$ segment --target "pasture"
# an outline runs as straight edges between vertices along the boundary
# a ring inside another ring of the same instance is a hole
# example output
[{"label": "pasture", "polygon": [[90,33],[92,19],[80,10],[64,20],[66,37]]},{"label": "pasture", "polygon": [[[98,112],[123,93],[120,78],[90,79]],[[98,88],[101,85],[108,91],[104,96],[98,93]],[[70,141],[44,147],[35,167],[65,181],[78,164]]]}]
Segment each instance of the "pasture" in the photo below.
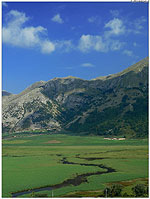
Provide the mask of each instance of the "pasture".
[{"label": "pasture", "polygon": [[[133,186],[139,182],[144,184],[148,183],[148,139],[112,140],[106,140],[102,137],[96,136],[72,136],[60,134],[45,135],[43,134],[36,135],[36,134],[29,135],[23,134],[14,134],[16,137],[7,137],[3,140],[2,155],[3,153],[2,164],[2,191],[3,197],[12,197],[13,193],[21,192],[25,190],[30,190],[34,192],[35,188],[50,187],[54,190],[41,190],[36,193],[45,193],[49,197],[83,196],[86,197],[88,196],[93,197],[97,196],[105,187],[115,183],[119,183],[123,185],[123,191],[130,193]],[[30,197],[32,193],[27,193],[18,197]]]}]

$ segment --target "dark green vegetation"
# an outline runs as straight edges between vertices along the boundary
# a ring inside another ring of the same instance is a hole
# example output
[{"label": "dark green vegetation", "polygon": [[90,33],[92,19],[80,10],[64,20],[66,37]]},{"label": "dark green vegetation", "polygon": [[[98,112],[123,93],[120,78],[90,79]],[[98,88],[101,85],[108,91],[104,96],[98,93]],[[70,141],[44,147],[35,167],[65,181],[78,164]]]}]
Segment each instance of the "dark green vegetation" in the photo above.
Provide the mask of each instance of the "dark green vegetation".
[{"label": "dark green vegetation", "polygon": [[38,130],[41,131],[65,131],[69,134],[80,135],[90,135],[113,136],[123,136],[127,138],[146,138],[148,135],[148,58],[146,58],[117,74],[107,76],[94,79],[89,81],[73,77],[57,78],[44,82],[43,81],[35,83],[21,93],[17,95],[3,96],[3,133],[9,132],[10,133],[18,131],[18,132],[29,131],[29,132]]},{"label": "dark green vegetation", "polygon": [[148,197],[148,184],[147,186],[143,184],[138,184],[133,187],[132,190],[133,193],[131,194],[129,194],[125,192],[122,195],[123,190],[123,186],[120,184],[113,184],[112,186],[108,187],[105,188],[103,194],[100,196],[105,197],[126,197],[124,198],[131,197]]},{"label": "dark green vegetation", "polygon": [[103,195],[107,197],[120,197],[123,195],[121,194],[123,186],[119,184],[115,184],[110,187],[106,187],[104,190],[104,194]]},{"label": "dark green vegetation", "polygon": [[[139,188],[135,188],[135,186],[141,184],[147,186],[148,184],[148,143],[147,139],[114,140],[106,140],[102,137],[96,136],[71,136],[60,134],[52,134],[52,135],[36,133],[14,133],[5,135],[3,141],[3,177],[2,175],[3,183],[3,197],[11,197],[11,194],[27,190],[31,190],[31,193],[19,196],[22,197],[52,197],[52,193],[54,197],[81,197],[79,196],[88,197],[99,197],[103,195],[105,187],[110,188],[116,184],[121,185],[121,195],[130,195],[137,196]],[[38,192],[34,192],[34,189],[42,187],[53,187],[53,190],[45,190]],[[113,169],[108,173],[108,168]],[[68,182],[67,184],[63,182]]]},{"label": "dark green vegetation", "polygon": [[137,184],[136,186],[132,188],[133,191],[136,197],[141,197],[147,194],[148,196],[148,187],[146,187],[142,184]]}]

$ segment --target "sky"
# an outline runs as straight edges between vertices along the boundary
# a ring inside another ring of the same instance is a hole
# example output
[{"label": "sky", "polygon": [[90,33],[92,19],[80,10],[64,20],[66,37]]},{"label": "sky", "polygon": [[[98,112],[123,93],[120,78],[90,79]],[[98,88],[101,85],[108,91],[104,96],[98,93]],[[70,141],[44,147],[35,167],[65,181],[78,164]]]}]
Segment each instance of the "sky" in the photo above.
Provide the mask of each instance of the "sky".
[{"label": "sky", "polygon": [[56,77],[74,76],[89,80],[98,77],[116,73],[121,71],[144,58],[148,56],[148,3],[116,2],[41,2],[2,2],[2,84],[3,90],[16,94],[19,93],[32,84],[40,80],[47,81]]}]

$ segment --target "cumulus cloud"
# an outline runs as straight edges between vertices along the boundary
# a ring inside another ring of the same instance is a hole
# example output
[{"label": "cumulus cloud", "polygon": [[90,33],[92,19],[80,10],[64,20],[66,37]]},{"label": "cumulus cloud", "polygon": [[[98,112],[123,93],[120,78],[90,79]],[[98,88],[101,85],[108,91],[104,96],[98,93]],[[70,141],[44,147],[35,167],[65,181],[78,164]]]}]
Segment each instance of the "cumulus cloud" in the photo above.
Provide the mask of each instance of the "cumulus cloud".
[{"label": "cumulus cloud", "polygon": [[105,37],[119,36],[125,34],[125,33],[129,34],[132,33],[137,34],[141,34],[144,30],[144,25],[147,21],[148,20],[144,17],[146,16],[142,16],[132,21],[124,21],[117,17],[117,11],[119,14],[119,11],[115,10],[111,10],[110,12],[115,16],[116,14],[116,17],[111,20],[107,23],[105,24],[104,28],[107,29],[109,29],[104,32]]},{"label": "cumulus cloud", "polygon": [[47,40],[46,40],[42,42],[41,45],[41,52],[44,53],[50,53],[54,51],[55,49],[55,47],[53,43]]},{"label": "cumulus cloud", "polygon": [[[109,30],[105,30],[102,35],[92,35],[86,34],[88,35],[82,35],[80,38],[78,47],[80,51],[84,52],[88,52],[92,50],[94,50],[100,52],[116,51],[122,49],[125,44],[126,43],[114,38],[121,35],[125,33],[126,32],[126,28],[123,21],[121,19],[117,18],[113,18],[112,20],[108,21],[109,22],[105,24],[104,28]],[[89,18],[90,22],[94,22],[95,18]],[[113,11],[110,11],[117,13],[117,10]]]},{"label": "cumulus cloud", "polygon": [[[30,19],[25,13],[15,10],[11,10],[6,17],[6,21],[2,29],[2,34],[3,42],[10,45],[25,48],[30,48],[39,49],[43,53],[48,54],[58,49],[60,53],[61,52],[70,52],[70,50],[79,50],[84,53],[89,53],[87,52],[94,51],[101,52],[105,53],[109,51],[117,51],[121,49],[125,46],[125,42],[121,41],[120,35],[127,33],[129,33],[127,24],[125,24],[122,20],[118,18],[114,18],[106,23],[104,27],[104,32],[100,35],[95,35],[85,34],[81,35],[77,41],[77,45],[73,40],[59,40],[51,41],[47,36],[47,29],[41,26],[37,26],[35,27],[26,25]],[[136,30],[142,31],[143,27],[143,23],[145,23],[146,18],[142,17],[134,21],[134,28],[136,25]],[[55,22],[59,23],[63,23],[63,21],[58,13],[52,18]],[[129,50],[123,50],[122,53],[131,57],[132,55],[134,58],[133,52]],[[89,23],[94,23],[96,18],[89,18]],[[94,67],[91,65],[87,65],[90,63],[84,63],[83,67]],[[133,46],[138,46],[134,41]]]},{"label": "cumulus cloud", "polygon": [[80,65],[83,67],[90,67],[90,68],[95,66],[91,63],[84,63]]},{"label": "cumulus cloud", "polygon": [[94,36],[96,35],[82,35],[79,41],[79,49],[83,52],[87,52],[91,50],[99,51],[101,52],[105,52],[107,51],[107,47],[103,41],[102,42],[102,37],[98,35]]},{"label": "cumulus cloud", "polygon": [[108,52],[109,50],[114,51],[119,50],[123,47],[125,43],[118,40],[114,40],[110,38],[106,39],[102,36],[96,35],[82,35],[80,38],[79,42],[79,46],[77,47],[81,50],[80,51],[84,52],[88,52],[92,50],[94,50],[100,52]]},{"label": "cumulus cloud", "polygon": [[60,17],[60,14],[56,14],[56,15],[52,17],[54,18],[51,18],[52,21],[60,24],[64,23],[63,19]]},{"label": "cumulus cloud", "polygon": [[44,38],[46,35],[46,31],[48,30],[41,26],[34,27],[32,26],[25,26],[25,24],[29,19],[30,18],[26,16],[25,13],[17,11],[18,10],[11,10],[7,15],[7,21],[3,28],[2,29],[2,34],[3,42],[11,45],[14,46],[22,47],[27,48],[38,48],[40,49],[42,53],[50,53],[54,51],[55,49],[55,45],[50,41],[46,38],[45,40]]},{"label": "cumulus cloud", "polygon": [[125,33],[125,27],[122,20],[118,18],[115,18],[109,21],[109,22],[105,24],[105,28],[107,28],[110,30],[105,31],[105,36],[107,37],[114,36],[112,35],[117,36]]}]

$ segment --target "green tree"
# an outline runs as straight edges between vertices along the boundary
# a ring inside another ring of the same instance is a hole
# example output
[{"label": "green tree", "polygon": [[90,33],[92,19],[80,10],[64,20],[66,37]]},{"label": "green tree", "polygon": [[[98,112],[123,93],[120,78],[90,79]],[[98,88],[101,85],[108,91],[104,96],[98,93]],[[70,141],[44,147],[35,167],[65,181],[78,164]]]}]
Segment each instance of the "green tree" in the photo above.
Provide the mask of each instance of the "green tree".
[{"label": "green tree", "polygon": [[117,197],[121,196],[122,188],[123,188],[122,185],[116,184],[112,185],[109,189],[108,187],[104,189],[104,196],[107,197],[116,197],[117,195]]},{"label": "green tree", "polygon": [[132,190],[136,197],[144,196],[147,192],[146,187],[145,185],[141,184],[137,184],[136,186],[132,188]]},{"label": "green tree", "polygon": [[114,184],[111,188],[111,196],[113,197],[117,196],[121,196],[122,188],[123,188],[122,185],[116,184]]}]

